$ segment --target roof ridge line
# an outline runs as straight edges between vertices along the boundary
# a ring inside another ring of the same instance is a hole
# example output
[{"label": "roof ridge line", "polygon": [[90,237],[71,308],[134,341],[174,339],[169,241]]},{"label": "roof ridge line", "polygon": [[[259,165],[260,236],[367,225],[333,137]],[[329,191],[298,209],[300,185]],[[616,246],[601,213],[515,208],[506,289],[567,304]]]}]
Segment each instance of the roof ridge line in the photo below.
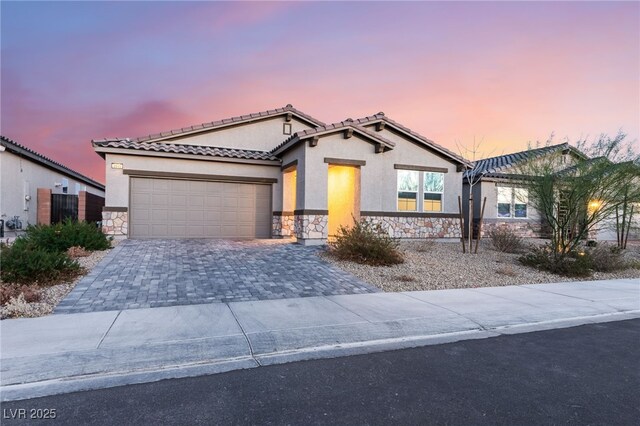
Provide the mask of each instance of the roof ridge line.
[{"label": "roof ridge line", "polygon": [[0,134],[0,140],[6,142],[26,151],[42,160],[47,161],[65,170],[69,173],[74,174],[80,177],[92,185],[96,185],[98,188],[102,188],[104,190],[105,185],[100,183],[93,179],[66,166],[61,163],[43,155],[36,151],[26,146],[21,144],[10,138]]},{"label": "roof ridge line", "polygon": [[[252,113],[229,117],[213,121],[196,124],[189,126],[153,133],[143,136],[131,138],[126,138],[133,141],[140,142],[151,142],[159,139],[181,135],[188,133],[202,131],[236,123],[241,123],[255,119],[265,118],[290,112],[296,115],[314,125],[326,125],[323,122],[295,108],[290,104],[285,105],[287,106]],[[103,138],[103,140],[117,140],[112,138]],[[93,139],[92,141],[99,141],[99,139]]]}]

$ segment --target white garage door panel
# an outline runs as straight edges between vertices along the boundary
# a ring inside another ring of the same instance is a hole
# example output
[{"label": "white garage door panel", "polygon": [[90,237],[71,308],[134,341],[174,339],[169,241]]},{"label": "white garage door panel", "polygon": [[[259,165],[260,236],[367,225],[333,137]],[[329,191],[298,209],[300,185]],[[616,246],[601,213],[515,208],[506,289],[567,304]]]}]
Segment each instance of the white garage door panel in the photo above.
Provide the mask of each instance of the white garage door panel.
[{"label": "white garage door panel", "polygon": [[216,182],[131,177],[130,230],[132,237],[145,238],[269,238],[271,233],[271,186],[245,183]]}]

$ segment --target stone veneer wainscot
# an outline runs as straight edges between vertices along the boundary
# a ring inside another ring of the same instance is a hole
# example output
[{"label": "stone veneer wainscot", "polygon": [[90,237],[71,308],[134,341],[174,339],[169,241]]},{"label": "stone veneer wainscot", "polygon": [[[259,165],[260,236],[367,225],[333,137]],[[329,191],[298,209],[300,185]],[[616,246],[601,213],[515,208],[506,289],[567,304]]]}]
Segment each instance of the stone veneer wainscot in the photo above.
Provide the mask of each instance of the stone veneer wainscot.
[{"label": "stone veneer wainscot", "polygon": [[106,210],[109,208],[105,208],[102,213],[102,230],[104,234],[116,236],[128,235],[128,213],[127,208],[115,210]]},{"label": "stone veneer wainscot", "polygon": [[395,238],[404,238],[408,239],[421,238],[461,238],[460,220],[457,214],[419,214],[402,216],[397,214],[371,213],[364,212],[360,215],[374,225],[378,225],[391,236]]},{"label": "stone veneer wainscot", "polygon": [[482,237],[488,237],[493,230],[500,229],[508,229],[516,235],[525,238],[542,238],[545,236],[540,222],[538,221],[527,219],[513,219],[509,220],[497,219],[484,219],[481,233]]}]

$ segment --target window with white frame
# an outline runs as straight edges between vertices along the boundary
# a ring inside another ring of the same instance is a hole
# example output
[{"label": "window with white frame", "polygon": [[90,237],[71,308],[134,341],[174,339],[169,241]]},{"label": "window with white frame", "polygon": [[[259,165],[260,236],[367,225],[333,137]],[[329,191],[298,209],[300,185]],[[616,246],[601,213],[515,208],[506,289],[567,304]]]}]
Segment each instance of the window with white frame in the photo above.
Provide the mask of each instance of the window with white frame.
[{"label": "window with white frame", "polygon": [[442,206],[444,186],[444,174],[436,172],[424,172],[423,177],[423,211],[427,212],[432,211],[442,211]]},{"label": "window with white frame", "polygon": [[397,205],[398,211],[417,211],[418,203],[418,194],[420,173],[418,171],[402,170],[398,170],[398,178],[397,182],[398,196],[397,194],[398,201]]},{"label": "window with white frame", "polygon": [[439,172],[426,172],[411,170],[405,170],[399,169],[397,172],[397,211],[403,211],[438,212],[443,210],[444,174]]},{"label": "window with white frame", "polygon": [[528,218],[528,193],[527,189],[501,186],[497,186],[497,214],[498,218]]}]

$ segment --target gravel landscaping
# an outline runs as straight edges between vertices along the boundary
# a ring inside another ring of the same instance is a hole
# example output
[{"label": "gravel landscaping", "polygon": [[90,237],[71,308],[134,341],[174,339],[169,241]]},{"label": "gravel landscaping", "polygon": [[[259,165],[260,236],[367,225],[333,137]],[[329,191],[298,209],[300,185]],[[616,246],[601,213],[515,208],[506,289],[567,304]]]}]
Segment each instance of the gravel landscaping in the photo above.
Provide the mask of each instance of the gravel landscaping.
[{"label": "gravel landscaping", "polygon": [[[88,256],[75,258],[84,271],[71,282],[45,287],[39,288],[40,298],[39,302],[28,303],[19,299],[4,306],[0,306],[0,319],[13,318],[30,318],[44,316],[50,314],[54,309],[67,295],[85,275],[89,273],[107,254],[109,250],[91,252]],[[111,242],[112,248],[118,244],[118,239]]]},{"label": "gravel landscaping", "polygon": [[[609,273],[595,272],[591,278],[568,278],[521,265],[517,260],[520,255],[500,252],[493,249],[489,241],[482,241],[477,254],[462,254],[460,242],[412,241],[401,243],[400,248],[405,254],[405,263],[397,265],[382,267],[367,266],[352,262],[336,260],[325,251],[320,254],[325,260],[354,275],[364,281],[388,292],[484,287],[556,282],[631,278],[640,278],[640,269],[630,269]],[[624,257],[630,260],[634,259],[638,265],[640,261],[640,244],[630,242]],[[529,243],[540,244],[540,241],[530,241]]]}]

